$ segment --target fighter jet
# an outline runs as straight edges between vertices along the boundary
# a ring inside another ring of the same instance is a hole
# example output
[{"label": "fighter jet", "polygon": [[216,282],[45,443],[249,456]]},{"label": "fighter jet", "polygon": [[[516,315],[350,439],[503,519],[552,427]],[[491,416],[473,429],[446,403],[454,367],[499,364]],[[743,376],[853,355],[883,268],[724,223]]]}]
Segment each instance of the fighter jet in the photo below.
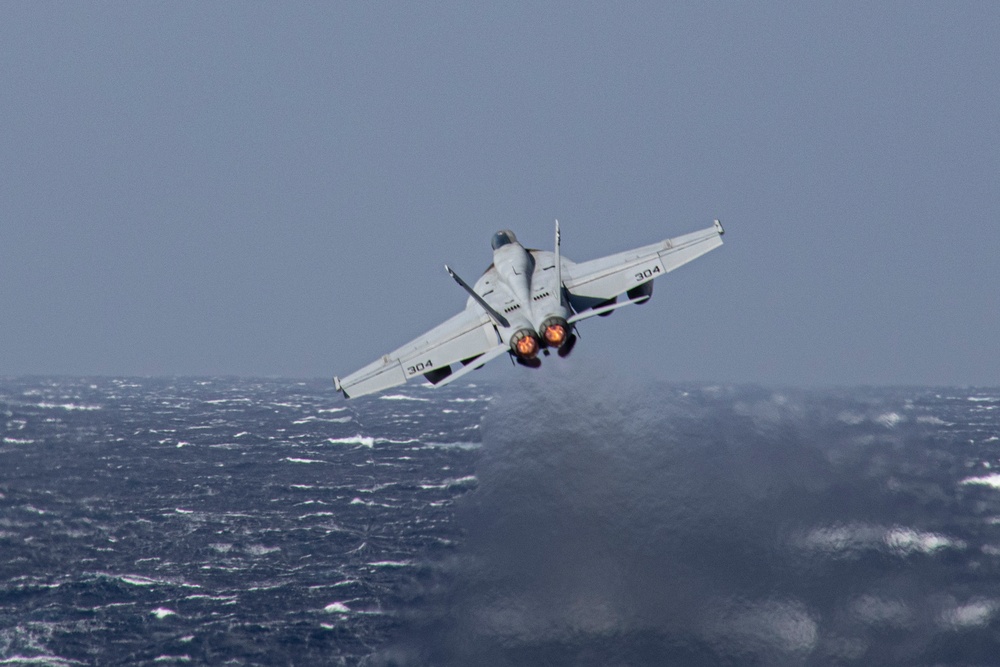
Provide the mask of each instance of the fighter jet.
[{"label": "fighter jet", "polygon": [[465,309],[440,325],[348,376],[334,378],[334,387],[348,399],[385,390],[421,376],[438,388],[454,381],[498,357],[508,353],[517,364],[534,369],[542,365],[539,355],[548,356],[553,349],[559,357],[568,357],[577,341],[576,327],[579,322],[595,316],[607,316],[620,307],[647,302],[652,296],[654,280],[722,245],[723,226],[717,219],[712,227],[641,247],[577,264],[561,256],[559,224],[556,220],[554,252],[524,248],[511,230],[500,230],[492,236],[493,262],[472,288],[446,264],[446,271],[469,295]]}]

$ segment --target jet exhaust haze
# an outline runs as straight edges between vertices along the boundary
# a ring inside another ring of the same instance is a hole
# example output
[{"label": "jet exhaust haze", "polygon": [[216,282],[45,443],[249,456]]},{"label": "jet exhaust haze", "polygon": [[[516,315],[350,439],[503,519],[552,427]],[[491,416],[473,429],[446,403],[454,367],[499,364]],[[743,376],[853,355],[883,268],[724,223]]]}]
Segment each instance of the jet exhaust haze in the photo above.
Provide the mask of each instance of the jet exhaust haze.
[{"label": "jet exhaust haze", "polygon": [[898,488],[898,478],[913,474],[909,456],[922,456],[934,444],[919,420],[894,422],[903,408],[886,399],[824,393],[778,392],[757,388],[641,386],[580,371],[510,384],[493,400],[482,426],[483,445],[478,488],[462,498],[458,513],[468,535],[455,560],[436,567],[415,595],[400,641],[372,664],[495,665],[698,665],[905,664],[955,654],[974,659],[988,646],[975,622],[959,627],[946,619],[989,618],[996,606],[979,591],[949,584],[949,568],[970,553],[969,545],[943,527],[955,509]]}]

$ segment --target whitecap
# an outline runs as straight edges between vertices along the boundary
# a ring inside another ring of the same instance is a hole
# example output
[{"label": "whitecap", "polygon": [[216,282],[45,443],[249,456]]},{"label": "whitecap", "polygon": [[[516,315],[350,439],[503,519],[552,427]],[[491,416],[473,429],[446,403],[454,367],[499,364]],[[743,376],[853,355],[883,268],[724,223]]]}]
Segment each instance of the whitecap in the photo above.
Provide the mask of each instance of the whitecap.
[{"label": "whitecap", "polygon": [[412,565],[411,561],[394,561],[388,560],[384,561],[371,562],[367,565],[374,567],[391,568],[395,568],[408,567]]},{"label": "whitecap", "polygon": [[349,416],[330,418],[322,418],[314,416],[308,416],[306,417],[292,422],[293,425],[302,425],[313,422],[332,423],[344,423],[352,421],[353,417]]},{"label": "whitecap", "polygon": [[40,665],[44,667],[50,667],[54,666],[59,667],[66,665],[80,665],[85,663],[56,656],[46,655],[41,655],[27,656],[15,655],[9,657],[0,659],[0,665]]},{"label": "whitecap", "polygon": [[256,556],[264,555],[272,553],[281,551],[281,547],[267,547],[263,545],[252,545],[246,549],[247,553]]},{"label": "whitecap", "polygon": [[481,448],[483,444],[475,442],[453,442],[449,443],[431,442],[427,442],[420,448],[425,449],[451,449],[472,450]]},{"label": "whitecap", "polygon": [[998,607],[996,602],[989,600],[978,600],[944,610],[938,620],[946,627],[956,630],[986,625],[989,621]]},{"label": "whitecap", "polygon": [[325,606],[323,611],[327,613],[350,613],[350,609],[343,602],[334,602]]},{"label": "whitecap", "polygon": [[952,540],[944,536],[934,533],[913,530],[908,528],[894,527],[887,532],[883,540],[890,550],[903,555],[915,552],[926,553],[931,553],[940,549],[951,547],[964,548],[965,544],[960,540]]},{"label": "whitecap", "polygon": [[163,619],[171,616],[178,615],[175,611],[165,608],[160,607],[150,612],[150,614],[155,616],[159,619]]},{"label": "whitecap", "polygon": [[351,585],[361,583],[356,579],[347,579],[335,583],[330,586],[335,587],[339,587]]},{"label": "whitecap", "polygon": [[37,407],[47,409],[63,409],[69,411],[90,411],[101,410],[102,406],[95,405],[79,404],[72,403],[58,404],[44,402],[37,404]]},{"label": "whitecap", "polygon": [[122,575],[102,574],[98,576],[105,576],[134,586],[145,587],[161,585],[174,586],[197,589],[202,587],[197,584],[193,584],[181,581],[160,580],[147,577],[140,575],[130,574]]},{"label": "whitecap", "polygon": [[995,473],[985,476],[965,478],[959,484],[968,485],[979,485],[988,486],[996,489],[1000,489],[1000,473]]},{"label": "whitecap", "polygon": [[193,594],[182,599],[187,600],[206,600],[224,602],[228,604],[233,603],[239,598],[235,595],[226,596],[222,595],[216,595],[216,596],[204,594]]},{"label": "whitecap", "polygon": [[408,444],[416,442],[419,442],[419,439],[415,438],[396,439],[390,438],[379,438],[377,441],[381,443],[394,444]]},{"label": "whitecap", "polygon": [[331,444],[353,444],[371,448],[374,446],[375,441],[373,437],[358,435],[342,438],[328,438],[327,442]]},{"label": "whitecap", "polygon": [[470,475],[464,477],[447,479],[438,484],[423,483],[419,485],[419,488],[426,490],[437,489],[446,489],[454,487],[472,486],[478,482],[478,478],[474,475]]},{"label": "whitecap", "polygon": [[887,527],[861,523],[851,523],[820,527],[810,531],[796,540],[799,547],[824,552],[834,557],[853,557],[864,551],[885,551],[900,556],[905,556],[915,553],[931,554],[943,549],[950,548],[964,549],[966,545],[962,540],[954,540],[939,534],[898,526]]},{"label": "whitecap", "polygon": [[875,420],[877,423],[881,424],[887,428],[893,428],[905,420],[905,417],[895,412],[889,412],[878,416]]},{"label": "whitecap", "polygon": [[916,420],[919,423],[943,426],[951,426],[955,424],[950,423],[946,422],[938,417],[925,415],[917,417]]}]

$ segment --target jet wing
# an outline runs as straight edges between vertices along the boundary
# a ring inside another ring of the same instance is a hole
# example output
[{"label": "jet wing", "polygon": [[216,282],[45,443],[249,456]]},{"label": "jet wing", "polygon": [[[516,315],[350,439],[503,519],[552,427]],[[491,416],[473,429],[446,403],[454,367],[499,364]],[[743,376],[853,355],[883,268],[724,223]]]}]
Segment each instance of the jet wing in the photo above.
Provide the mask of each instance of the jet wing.
[{"label": "jet wing", "polygon": [[442,372],[453,363],[471,360],[495,349],[501,341],[488,314],[476,305],[471,304],[465,310],[410,342],[385,355],[380,359],[343,378],[335,378],[336,389],[343,392],[348,399],[376,392],[405,383],[409,379],[435,371]]},{"label": "jet wing", "polygon": [[[580,263],[565,263],[562,276],[573,309],[578,312],[607,304],[620,295],[679,267],[722,245],[721,235],[725,232],[717,220],[712,227],[631,250]],[[578,315],[574,320],[583,319]]]}]

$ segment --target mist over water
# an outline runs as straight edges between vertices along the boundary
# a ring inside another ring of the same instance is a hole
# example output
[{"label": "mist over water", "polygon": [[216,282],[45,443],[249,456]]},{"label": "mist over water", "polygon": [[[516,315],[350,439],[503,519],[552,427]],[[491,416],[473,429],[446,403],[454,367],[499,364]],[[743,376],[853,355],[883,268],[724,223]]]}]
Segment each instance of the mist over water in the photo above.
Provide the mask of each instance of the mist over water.
[{"label": "mist over water", "polygon": [[458,553],[415,591],[402,639],[377,659],[377,664],[492,665],[659,665],[996,664],[1000,659],[999,503],[988,486],[961,483],[985,464],[984,450],[997,450],[995,438],[968,438],[968,393],[951,398],[916,390],[794,392],[725,387],[636,386],[606,378],[550,377],[498,391],[483,420],[478,489],[460,498],[457,515],[466,535]]}]

